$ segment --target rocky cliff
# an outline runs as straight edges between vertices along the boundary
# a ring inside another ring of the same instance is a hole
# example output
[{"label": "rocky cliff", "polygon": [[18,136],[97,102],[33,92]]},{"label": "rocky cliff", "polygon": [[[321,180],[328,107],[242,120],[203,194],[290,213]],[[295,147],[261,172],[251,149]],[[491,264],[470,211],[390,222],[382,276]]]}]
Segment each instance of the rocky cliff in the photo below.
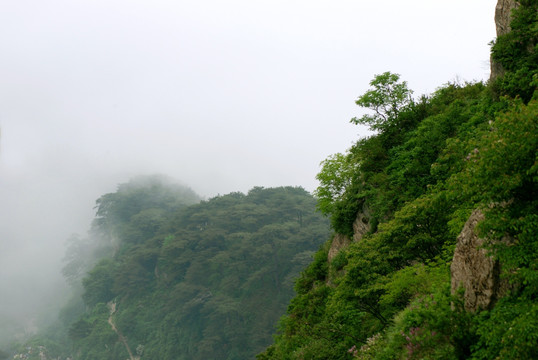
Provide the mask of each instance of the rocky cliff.
[{"label": "rocky cliff", "polygon": [[351,239],[347,236],[341,234],[337,234],[333,237],[330,248],[328,254],[328,261],[330,262],[340,251],[348,246],[353,242],[356,242],[361,240],[363,236],[369,232],[371,228],[370,219],[370,213],[368,207],[364,206],[359,212],[353,224],[353,238]]},{"label": "rocky cliff", "polygon": [[[477,224],[484,219],[484,214],[479,210],[474,210],[458,237],[455,251],[451,267],[451,288],[453,293],[457,292],[462,287],[464,291],[464,306],[469,311],[475,311],[479,309],[490,309],[498,298],[506,292],[507,286],[500,278],[500,263],[489,255],[484,246],[486,241],[477,235],[476,228]],[[510,23],[512,10],[520,5],[517,0],[498,0],[495,10],[495,22],[497,38],[511,31]],[[492,60],[490,81],[504,74],[502,66]]]},{"label": "rocky cliff", "polygon": [[491,308],[502,291],[500,276],[500,263],[492,257],[484,247],[486,241],[477,235],[476,228],[479,222],[484,219],[484,214],[479,210],[475,210],[471,215],[458,237],[455,251],[451,267],[451,288],[453,293],[457,292],[462,287],[464,291],[464,304],[467,311],[475,311],[479,309],[487,309]]},{"label": "rocky cliff", "polygon": [[[498,37],[507,33],[511,30],[510,26],[511,18],[511,11],[519,5],[518,1],[512,0],[498,0],[495,10],[495,19],[496,33],[497,37]],[[504,71],[501,65],[491,59],[491,68],[490,81],[502,75]]]}]

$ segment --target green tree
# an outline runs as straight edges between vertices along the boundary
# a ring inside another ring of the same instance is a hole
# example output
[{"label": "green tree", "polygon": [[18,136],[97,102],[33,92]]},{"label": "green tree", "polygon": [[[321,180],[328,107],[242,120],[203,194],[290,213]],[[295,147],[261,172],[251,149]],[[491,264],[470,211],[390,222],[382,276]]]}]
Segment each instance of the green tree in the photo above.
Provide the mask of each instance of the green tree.
[{"label": "green tree", "polygon": [[321,212],[326,215],[333,213],[337,202],[341,201],[347,188],[351,185],[353,177],[358,169],[358,165],[350,155],[345,155],[338,153],[330,156],[321,163],[322,169],[316,177],[320,184],[314,193],[318,199],[318,207]]},{"label": "green tree", "polygon": [[[329,236],[328,222],[316,210],[316,200],[301,187],[264,188],[257,187],[244,194],[239,192],[216,197],[187,207],[180,189],[156,181],[136,181],[121,185],[116,193],[106,194],[99,199],[94,229],[101,235],[118,238],[114,254],[97,263],[82,281],[86,309],[74,317],[70,308],[64,312],[69,323],[64,335],[72,341],[72,350],[80,360],[126,358],[125,349],[108,322],[110,315],[109,301],[115,299],[114,322],[132,349],[143,348],[144,357],[158,359],[249,359],[269,344],[273,327],[293,295],[293,280],[310,260],[314,249]],[[73,237],[68,259],[74,261],[67,274],[74,278],[85,271],[79,270],[80,254],[86,254],[85,241]]]},{"label": "green tree", "polygon": [[360,106],[374,111],[374,114],[366,114],[359,118],[355,117],[349,121],[355,124],[369,125],[371,130],[383,130],[392,125],[397,118],[399,113],[411,104],[412,100],[411,96],[412,92],[407,86],[407,81],[399,82],[400,78],[400,74],[395,74],[388,72],[376,76],[370,83],[371,89],[367,91],[356,100],[356,104]]},{"label": "green tree", "polygon": [[114,296],[112,289],[113,286],[115,269],[116,265],[112,259],[105,259],[101,261],[89,272],[87,277],[82,280],[85,292],[82,296],[85,302],[89,306],[94,306],[99,303],[105,303],[111,300]]}]

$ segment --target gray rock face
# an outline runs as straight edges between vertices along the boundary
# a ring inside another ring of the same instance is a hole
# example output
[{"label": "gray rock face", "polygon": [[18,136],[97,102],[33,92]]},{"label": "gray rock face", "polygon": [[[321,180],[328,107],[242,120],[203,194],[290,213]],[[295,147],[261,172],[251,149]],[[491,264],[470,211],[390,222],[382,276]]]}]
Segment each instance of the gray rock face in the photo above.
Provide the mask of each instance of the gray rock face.
[{"label": "gray rock face", "polygon": [[342,249],[348,247],[351,242],[351,240],[347,236],[340,234],[336,234],[333,238],[331,244],[331,246],[328,253],[328,261],[331,262],[334,258]]},{"label": "gray rock face", "polygon": [[333,239],[328,254],[328,261],[331,262],[333,258],[337,255],[339,251],[348,246],[352,242],[356,242],[361,240],[364,235],[370,231],[371,227],[370,220],[370,215],[369,210],[365,205],[362,210],[358,213],[356,218],[353,224],[353,239],[341,234],[336,234]]},{"label": "gray rock face", "polygon": [[[511,11],[520,4],[515,0],[498,0],[495,11],[495,19],[496,31],[497,37],[505,34],[511,31],[510,25],[511,19]],[[493,80],[498,77],[503,75],[504,71],[501,65],[491,60],[491,69],[490,80]]]},{"label": "gray rock face", "polygon": [[503,35],[511,31],[510,25],[511,19],[511,10],[515,8],[520,5],[517,1],[513,0],[498,0],[495,11],[495,21],[497,37]]},{"label": "gray rock face", "polygon": [[485,241],[476,234],[476,227],[479,222],[484,219],[483,213],[479,210],[475,210],[471,215],[458,237],[455,251],[451,267],[451,287],[452,293],[456,293],[461,286],[464,290],[464,301],[465,309],[469,311],[475,311],[479,309],[490,309],[501,294],[502,290],[500,278],[500,266],[498,261],[488,255],[487,250],[483,248]]},{"label": "gray rock face", "polygon": [[360,241],[365,234],[369,232],[371,228],[370,219],[370,213],[368,207],[364,206],[363,207],[362,211],[357,214],[357,217],[353,224],[353,231],[354,229],[353,242]]}]

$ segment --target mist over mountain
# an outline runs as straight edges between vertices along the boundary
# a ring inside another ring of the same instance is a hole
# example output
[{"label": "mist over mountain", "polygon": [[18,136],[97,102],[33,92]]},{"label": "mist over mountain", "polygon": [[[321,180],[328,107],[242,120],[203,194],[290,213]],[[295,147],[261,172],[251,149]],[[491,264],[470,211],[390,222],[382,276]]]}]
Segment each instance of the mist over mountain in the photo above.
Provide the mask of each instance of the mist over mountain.
[{"label": "mist over mountain", "polygon": [[119,185],[116,192],[105,194],[97,199],[96,215],[87,236],[73,236],[69,240],[62,273],[71,287],[70,301],[65,296],[58,320],[46,328],[35,329],[36,335],[24,340],[24,346],[11,348],[21,356],[34,357],[37,349],[47,357],[108,358],[113,359],[135,355],[153,358],[178,358],[203,359],[211,356],[245,358],[252,357],[270,343],[275,323],[293,294],[293,281],[309,262],[314,251],[329,235],[328,221],[315,211],[315,199],[303,189],[296,187],[267,188],[255,187],[246,194],[236,192],[202,201],[191,189],[162,176],[145,176]]},{"label": "mist over mountain", "polygon": [[537,9],[534,1],[435,2],[386,0],[366,4],[348,0],[332,4],[234,1],[225,4],[210,0],[189,4],[158,1],[149,4],[117,0],[79,4],[56,0],[49,4],[27,0],[7,5],[0,16],[0,40],[6,51],[0,62],[0,222],[0,359],[249,359],[445,359],[536,359],[536,218],[536,137]]}]

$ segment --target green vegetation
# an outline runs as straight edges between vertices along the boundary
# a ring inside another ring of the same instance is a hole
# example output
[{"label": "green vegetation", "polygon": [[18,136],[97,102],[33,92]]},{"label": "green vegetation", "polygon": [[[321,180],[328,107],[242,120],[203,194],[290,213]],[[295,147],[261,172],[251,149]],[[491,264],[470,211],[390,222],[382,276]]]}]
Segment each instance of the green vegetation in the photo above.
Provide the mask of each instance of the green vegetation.
[{"label": "green vegetation", "polygon": [[506,74],[500,78],[496,80],[493,87],[499,95],[508,95],[514,98],[521,97],[524,102],[528,102],[532,97],[538,82],[538,53],[537,49],[538,45],[538,25],[538,3],[534,0],[522,0],[518,2],[522,5],[514,9],[512,13],[511,32],[498,38],[493,44],[492,51],[493,58],[506,70]]},{"label": "green vegetation", "polygon": [[395,121],[399,118],[399,114],[412,103],[411,95],[412,91],[408,89],[406,82],[399,83],[399,75],[386,72],[375,77],[369,84],[374,88],[360,96],[356,103],[359,106],[373,110],[375,114],[371,115],[367,114],[360,118],[354,118],[350,121],[355,124],[365,124],[370,125],[370,130],[383,130],[393,126]]},{"label": "green vegetation", "polygon": [[[357,141],[346,153],[333,155],[323,162],[318,178],[320,185],[316,192],[320,210],[328,215],[335,232],[351,237],[357,214],[367,208],[371,230],[359,241],[353,243],[329,262],[327,256],[330,241],[315,256],[315,260],[302,274],[295,286],[297,293],[281,322],[274,344],[257,358],[264,359],[533,359],[538,357],[538,321],[536,300],[538,296],[538,114],[537,3],[523,0],[513,17],[513,32],[498,39],[493,46],[493,56],[506,70],[504,76],[487,85],[480,83],[446,84],[431,95],[417,100],[409,98],[410,92],[397,74],[385,73],[378,76],[369,84],[373,87],[357,100],[358,105],[373,110],[374,114],[352,119],[354,123],[365,124],[378,131],[374,136]],[[488,251],[502,263],[502,279],[510,285],[506,295],[491,308],[472,312],[465,310],[461,293],[451,294],[450,268],[457,236],[473,210],[479,208],[486,214],[479,228],[480,234],[488,239]]]},{"label": "green vegetation", "polygon": [[[117,192],[104,195],[97,200],[96,215],[88,238],[72,237],[67,253],[64,274],[74,286],[74,297],[61,313],[62,323],[20,347],[18,353],[37,358],[39,352],[45,352],[48,357],[72,357],[76,359],[124,359],[138,356],[148,359],[242,359],[251,358],[270,344],[277,320],[293,295],[293,281],[310,261],[314,252],[329,236],[328,221],[315,211],[316,200],[302,188],[290,187],[266,189],[258,187],[246,193],[233,193],[202,201],[190,190],[160,177],[145,177],[120,185]],[[35,349],[28,355],[28,347]]]},{"label": "green vegetation", "polygon": [[[72,357],[77,360],[110,359],[248,359],[257,354],[258,359],[538,359],[538,34],[536,1],[522,1],[513,13],[512,32],[498,38],[492,46],[493,59],[503,66],[504,74],[490,83],[448,83],[430,95],[415,99],[399,75],[388,72],[377,75],[355,103],[374,112],[350,121],[369,126],[377,134],[357,141],[345,154],[336,154],[323,161],[315,199],[301,188],[252,189],[248,194],[232,193],[202,202],[191,190],[157,177],[136,179],[97,199],[97,215],[87,238],[71,237],[64,273],[75,294],[60,313],[60,323],[16,349],[26,359],[38,359],[41,352],[50,357]],[[475,209],[485,214],[476,231],[486,240],[485,249],[497,261],[504,292],[489,305],[470,312],[462,289],[451,289],[451,267],[457,236]],[[358,214],[368,226],[361,239],[336,252],[328,233],[328,222],[313,210],[317,205],[340,238],[354,236]],[[289,303],[287,312],[280,321],[274,343],[267,348],[278,317]]]}]

